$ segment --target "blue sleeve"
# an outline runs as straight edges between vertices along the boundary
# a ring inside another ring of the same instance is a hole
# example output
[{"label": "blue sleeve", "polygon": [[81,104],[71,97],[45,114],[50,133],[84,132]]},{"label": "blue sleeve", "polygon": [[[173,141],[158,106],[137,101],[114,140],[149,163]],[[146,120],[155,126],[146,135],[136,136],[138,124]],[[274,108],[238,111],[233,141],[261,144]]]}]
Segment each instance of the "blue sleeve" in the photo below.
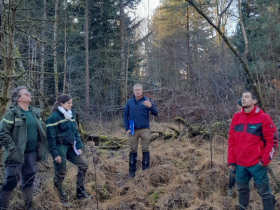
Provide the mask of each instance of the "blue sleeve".
[{"label": "blue sleeve", "polygon": [[128,124],[129,116],[129,107],[128,103],[126,103],[123,114],[123,118],[124,126],[126,131],[129,130],[129,122]]},{"label": "blue sleeve", "polygon": [[152,115],[157,116],[158,115],[158,111],[153,102],[150,100],[150,101],[152,105],[152,107],[150,109]]}]

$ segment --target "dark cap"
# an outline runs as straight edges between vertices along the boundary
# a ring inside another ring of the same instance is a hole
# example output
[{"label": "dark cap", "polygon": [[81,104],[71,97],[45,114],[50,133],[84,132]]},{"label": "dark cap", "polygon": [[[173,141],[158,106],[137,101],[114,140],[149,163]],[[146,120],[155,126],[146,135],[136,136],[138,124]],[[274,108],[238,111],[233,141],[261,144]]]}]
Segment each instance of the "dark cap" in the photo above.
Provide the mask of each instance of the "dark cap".
[{"label": "dark cap", "polygon": [[242,106],[242,98],[239,98],[237,102],[238,105],[241,106]]}]

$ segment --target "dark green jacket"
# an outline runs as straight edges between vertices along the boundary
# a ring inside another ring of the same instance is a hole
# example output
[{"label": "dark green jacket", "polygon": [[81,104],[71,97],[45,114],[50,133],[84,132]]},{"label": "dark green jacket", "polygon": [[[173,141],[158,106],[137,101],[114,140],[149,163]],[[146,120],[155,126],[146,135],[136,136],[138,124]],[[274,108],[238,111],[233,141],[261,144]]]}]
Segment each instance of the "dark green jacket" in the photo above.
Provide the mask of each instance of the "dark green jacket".
[{"label": "dark green jacket", "polygon": [[[4,166],[13,166],[20,165],[24,163],[24,154],[26,146],[27,138],[27,130],[25,118],[24,114],[21,111],[19,105],[15,106],[10,106],[10,108],[2,118],[0,124],[0,143],[3,148],[3,158]],[[41,119],[40,114],[40,109],[30,106],[29,108],[33,115],[36,121],[38,131],[38,135],[37,160],[39,162],[46,161],[48,154],[46,142],[46,137],[44,128],[44,123]]]},{"label": "dark green jacket", "polygon": [[75,117],[75,113],[73,109],[72,111],[73,117],[69,120],[65,119],[64,115],[58,110],[56,110],[47,118],[46,122],[47,136],[49,150],[51,154],[54,159],[59,155],[57,148],[57,144],[66,145],[73,145],[74,141],[76,141],[76,149],[82,149],[83,145],[76,127]]}]

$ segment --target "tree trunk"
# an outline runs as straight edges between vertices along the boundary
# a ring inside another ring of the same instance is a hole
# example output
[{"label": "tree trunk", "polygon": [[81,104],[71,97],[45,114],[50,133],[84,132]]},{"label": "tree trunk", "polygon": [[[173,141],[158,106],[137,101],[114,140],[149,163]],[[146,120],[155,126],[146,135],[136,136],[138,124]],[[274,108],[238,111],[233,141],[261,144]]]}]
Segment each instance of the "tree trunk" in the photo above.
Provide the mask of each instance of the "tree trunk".
[{"label": "tree trunk", "polygon": [[64,29],[64,73],[63,88],[63,94],[65,94],[66,78],[66,61],[67,45],[67,30],[66,32],[67,26],[67,0],[65,0],[65,18],[64,22],[65,20]]},{"label": "tree trunk", "polygon": [[242,15],[241,9],[241,5],[240,0],[238,0],[239,17],[239,18],[239,19],[241,27],[244,40],[245,44],[245,46],[244,59],[243,57],[245,64],[246,62],[246,66],[247,64],[248,50],[249,52],[248,47],[248,41],[244,25]]},{"label": "tree trunk", "polygon": [[[2,45],[2,0],[0,0],[0,46]],[[2,51],[1,46],[0,49],[0,71],[2,68],[2,52],[1,54]]]},{"label": "tree trunk", "polygon": [[125,84],[125,99],[126,101],[128,97],[127,90],[128,76],[128,72],[129,58],[129,44],[127,40],[127,59],[126,63],[127,61],[126,65],[126,69]]},{"label": "tree trunk", "polygon": [[187,6],[186,11],[187,15],[186,13],[187,23],[187,64],[190,80],[190,87],[189,85],[190,91],[193,86],[193,77],[194,79],[193,71],[191,63],[192,59],[191,57],[192,55],[191,56],[190,40],[190,29],[189,12],[189,6]]},{"label": "tree trunk", "polygon": [[89,111],[89,78],[89,28],[88,24],[89,20],[88,13],[88,0],[86,0],[85,3],[85,52],[86,70],[85,74],[86,86],[86,113],[90,112]]},{"label": "tree trunk", "polygon": [[[41,72],[42,74],[40,76],[40,91],[42,96],[44,96],[44,80],[45,74],[44,76],[45,68],[44,70],[45,56],[45,45],[42,41],[41,46]],[[45,40],[45,33],[46,21],[45,21],[43,22],[42,39],[44,42]],[[46,19],[46,0],[44,0],[44,11],[43,16],[44,20],[47,20]],[[44,101],[43,99],[39,99],[40,107],[43,111],[44,107]]]},{"label": "tree trunk", "polygon": [[125,34],[124,11],[124,7],[123,0],[120,0],[120,82],[120,99],[121,105],[124,105],[126,101],[125,100],[125,55],[124,51],[125,49],[124,44]]},{"label": "tree trunk", "polygon": [[10,24],[7,26],[8,30],[8,42],[7,55],[5,59],[6,61],[6,65],[4,70],[5,74],[5,78],[3,82],[2,89],[1,108],[2,110],[2,107],[7,105],[8,99],[8,90],[10,86],[11,81],[12,81],[11,77],[13,70],[13,50],[14,36],[15,26],[16,6],[16,0],[10,0],[10,4],[9,13],[10,13],[8,22],[6,23]]},{"label": "tree trunk", "polygon": [[[1,2],[1,23],[0,21],[1,27],[1,31],[0,35],[1,39],[0,45],[1,53],[1,71],[4,72],[6,71],[6,56],[5,45],[2,43],[4,39],[4,34],[5,30],[7,30],[4,23],[8,21],[4,21],[7,19],[6,14],[7,14],[5,10],[2,13],[2,0],[0,0]],[[7,103],[6,101],[7,99],[2,95],[1,94],[0,101],[0,117],[2,117],[5,112],[6,104]],[[5,78],[1,78],[3,83]]]},{"label": "tree trunk", "polygon": [[239,54],[237,50],[233,47],[226,36],[222,31],[220,27],[215,25],[204,12],[200,9],[199,9],[195,0],[185,0],[190,3],[199,14],[203,16],[208,23],[216,30],[223,39],[231,51],[233,52],[240,62],[243,68],[245,75],[246,73],[248,77],[251,85],[254,92],[257,96],[260,107],[264,112],[265,110],[265,108],[263,104],[261,95],[258,86],[254,80],[254,79],[248,67],[246,62],[244,60]]},{"label": "tree trunk", "polygon": [[58,83],[57,66],[57,42],[56,44],[57,40],[57,20],[58,22],[57,16],[58,4],[58,0],[55,0],[55,14],[54,31],[54,41],[53,45],[54,49],[54,65],[55,81],[55,95],[57,99],[58,96]]}]

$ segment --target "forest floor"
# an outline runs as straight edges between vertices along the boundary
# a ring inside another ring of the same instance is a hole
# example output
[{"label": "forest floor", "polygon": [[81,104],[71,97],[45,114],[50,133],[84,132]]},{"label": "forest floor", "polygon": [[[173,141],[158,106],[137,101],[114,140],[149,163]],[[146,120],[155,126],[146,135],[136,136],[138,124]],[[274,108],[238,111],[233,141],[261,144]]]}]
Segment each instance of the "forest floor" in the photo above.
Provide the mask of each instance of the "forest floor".
[{"label": "forest floor", "polygon": [[[85,144],[84,156],[89,166],[85,184],[87,192],[93,196],[93,199],[79,202],[75,199],[76,192],[75,188],[77,168],[69,162],[67,164],[68,171],[64,182],[63,187],[68,199],[68,203],[72,204],[72,209],[82,209],[84,210],[97,209],[97,204],[96,199],[98,194],[98,209],[106,210],[153,209],[157,210],[172,209],[205,210],[238,210],[238,200],[236,188],[232,197],[227,197],[228,183],[228,170],[226,166],[227,152],[227,139],[216,135],[213,139],[212,156],[212,168],[211,165],[210,146],[209,141],[199,136],[191,139],[183,138],[179,141],[175,139],[167,141],[161,140],[152,141],[150,148],[150,168],[142,172],[141,166],[142,154],[138,152],[136,176],[132,179],[128,179],[128,157],[129,153],[128,146],[120,150],[113,151],[94,149],[92,141]],[[50,156],[49,161],[43,165],[38,163],[38,172],[35,183],[34,209],[38,210],[49,209],[60,210],[65,208],[61,206],[58,196],[53,187],[52,176],[53,178],[53,164]],[[262,209],[262,201],[257,193],[252,180],[250,186],[251,193],[249,210],[255,210]],[[11,206],[11,210],[24,210],[19,187],[14,191]],[[280,193],[277,193],[277,185],[270,176],[270,184],[272,191],[277,200],[276,209],[280,210]],[[279,151],[276,156],[270,164],[276,176],[280,178]],[[114,133],[120,137],[124,137],[125,133],[121,128]],[[156,124],[151,129],[162,129],[162,125]],[[93,160],[93,155],[96,160],[96,167],[94,167]],[[96,173],[97,181],[95,181],[95,171]],[[96,196],[96,184],[98,189]],[[139,152],[141,148],[139,144]]]}]

